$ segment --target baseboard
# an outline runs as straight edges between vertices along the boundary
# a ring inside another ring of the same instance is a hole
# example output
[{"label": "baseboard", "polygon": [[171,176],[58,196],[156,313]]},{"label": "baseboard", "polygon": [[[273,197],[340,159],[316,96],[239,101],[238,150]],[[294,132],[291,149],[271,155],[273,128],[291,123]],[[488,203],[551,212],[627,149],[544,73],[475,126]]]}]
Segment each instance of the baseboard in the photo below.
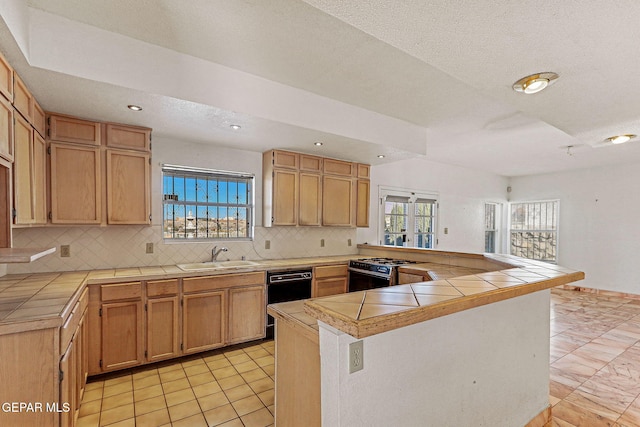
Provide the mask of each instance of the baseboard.
[{"label": "baseboard", "polygon": [[602,296],[618,297],[634,299],[640,300],[640,295],[636,294],[623,293],[619,292],[584,287],[568,285],[561,285],[556,288],[567,290],[576,291],[590,293]]},{"label": "baseboard", "polygon": [[550,405],[541,412],[525,425],[525,427],[552,427],[552,409]]}]

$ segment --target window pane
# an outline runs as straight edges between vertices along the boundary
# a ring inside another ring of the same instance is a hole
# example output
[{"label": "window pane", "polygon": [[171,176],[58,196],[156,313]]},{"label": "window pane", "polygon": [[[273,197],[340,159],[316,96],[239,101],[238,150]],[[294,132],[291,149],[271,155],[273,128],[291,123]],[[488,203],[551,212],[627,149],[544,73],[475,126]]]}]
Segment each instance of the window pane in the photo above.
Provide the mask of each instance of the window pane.
[{"label": "window pane", "polygon": [[[512,225],[510,239],[511,253],[518,256],[550,262],[556,262],[557,250],[557,223],[558,219],[556,214],[558,201],[546,201],[544,202],[535,202],[512,204],[511,209]],[[526,212],[526,215],[522,216],[522,212]]]}]

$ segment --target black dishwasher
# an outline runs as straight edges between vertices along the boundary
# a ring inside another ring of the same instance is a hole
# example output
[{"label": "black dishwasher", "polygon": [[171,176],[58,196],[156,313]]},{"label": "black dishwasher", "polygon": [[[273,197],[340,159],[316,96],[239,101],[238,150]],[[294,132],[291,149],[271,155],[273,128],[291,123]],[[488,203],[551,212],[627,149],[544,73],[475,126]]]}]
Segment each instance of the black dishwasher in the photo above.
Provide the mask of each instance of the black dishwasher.
[{"label": "black dishwasher", "polygon": [[[271,304],[311,298],[312,278],[312,269],[305,269],[303,270],[273,271],[267,271],[267,304]],[[267,315],[266,337],[271,339],[274,335],[274,317]]]}]

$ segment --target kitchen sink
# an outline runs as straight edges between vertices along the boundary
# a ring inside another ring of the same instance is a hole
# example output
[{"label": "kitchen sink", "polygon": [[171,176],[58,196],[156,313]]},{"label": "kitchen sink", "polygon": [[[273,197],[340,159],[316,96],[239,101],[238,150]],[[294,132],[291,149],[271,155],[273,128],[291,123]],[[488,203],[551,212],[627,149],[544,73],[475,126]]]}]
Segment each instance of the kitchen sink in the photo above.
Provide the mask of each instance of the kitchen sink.
[{"label": "kitchen sink", "polygon": [[184,271],[199,270],[228,269],[233,268],[237,268],[258,265],[260,263],[246,260],[230,260],[228,261],[224,261],[206,262],[186,264],[178,264],[177,266]]}]

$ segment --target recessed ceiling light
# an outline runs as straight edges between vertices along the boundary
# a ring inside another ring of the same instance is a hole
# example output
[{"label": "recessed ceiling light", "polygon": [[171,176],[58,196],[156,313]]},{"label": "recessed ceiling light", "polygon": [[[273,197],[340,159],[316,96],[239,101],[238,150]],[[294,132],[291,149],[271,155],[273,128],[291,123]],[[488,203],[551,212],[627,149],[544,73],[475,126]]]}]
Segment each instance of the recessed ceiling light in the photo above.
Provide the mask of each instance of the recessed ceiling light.
[{"label": "recessed ceiling light", "polygon": [[379,155],[377,157],[381,159],[386,157],[384,156],[386,155]]},{"label": "recessed ceiling light", "polygon": [[141,111],[142,109],[142,107],[141,106],[130,104],[132,105],[128,105],[127,108],[133,111]]},{"label": "recessed ceiling light", "polygon": [[321,142],[314,142],[314,145],[317,146],[321,146],[324,144]]},{"label": "recessed ceiling light", "polygon": [[558,74],[551,72],[543,72],[524,77],[515,82],[512,86],[513,90],[527,94],[532,94],[540,92],[550,85],[554,83],[556,79],[558,79]]},{"label": "recessed ceiling light", "polygon": [[627,142],[636,137],[636,135],[632,134],[626,134],[622,135],[619,135],[607,138],[606,141],[608,141],[612,143],[613,144],[622,144]]},{"label": "recessed ceiling light", "polygon": [[236,124],[233,124],[229,126],[234,130],[238,130],[241,129],[241,126]]}]

